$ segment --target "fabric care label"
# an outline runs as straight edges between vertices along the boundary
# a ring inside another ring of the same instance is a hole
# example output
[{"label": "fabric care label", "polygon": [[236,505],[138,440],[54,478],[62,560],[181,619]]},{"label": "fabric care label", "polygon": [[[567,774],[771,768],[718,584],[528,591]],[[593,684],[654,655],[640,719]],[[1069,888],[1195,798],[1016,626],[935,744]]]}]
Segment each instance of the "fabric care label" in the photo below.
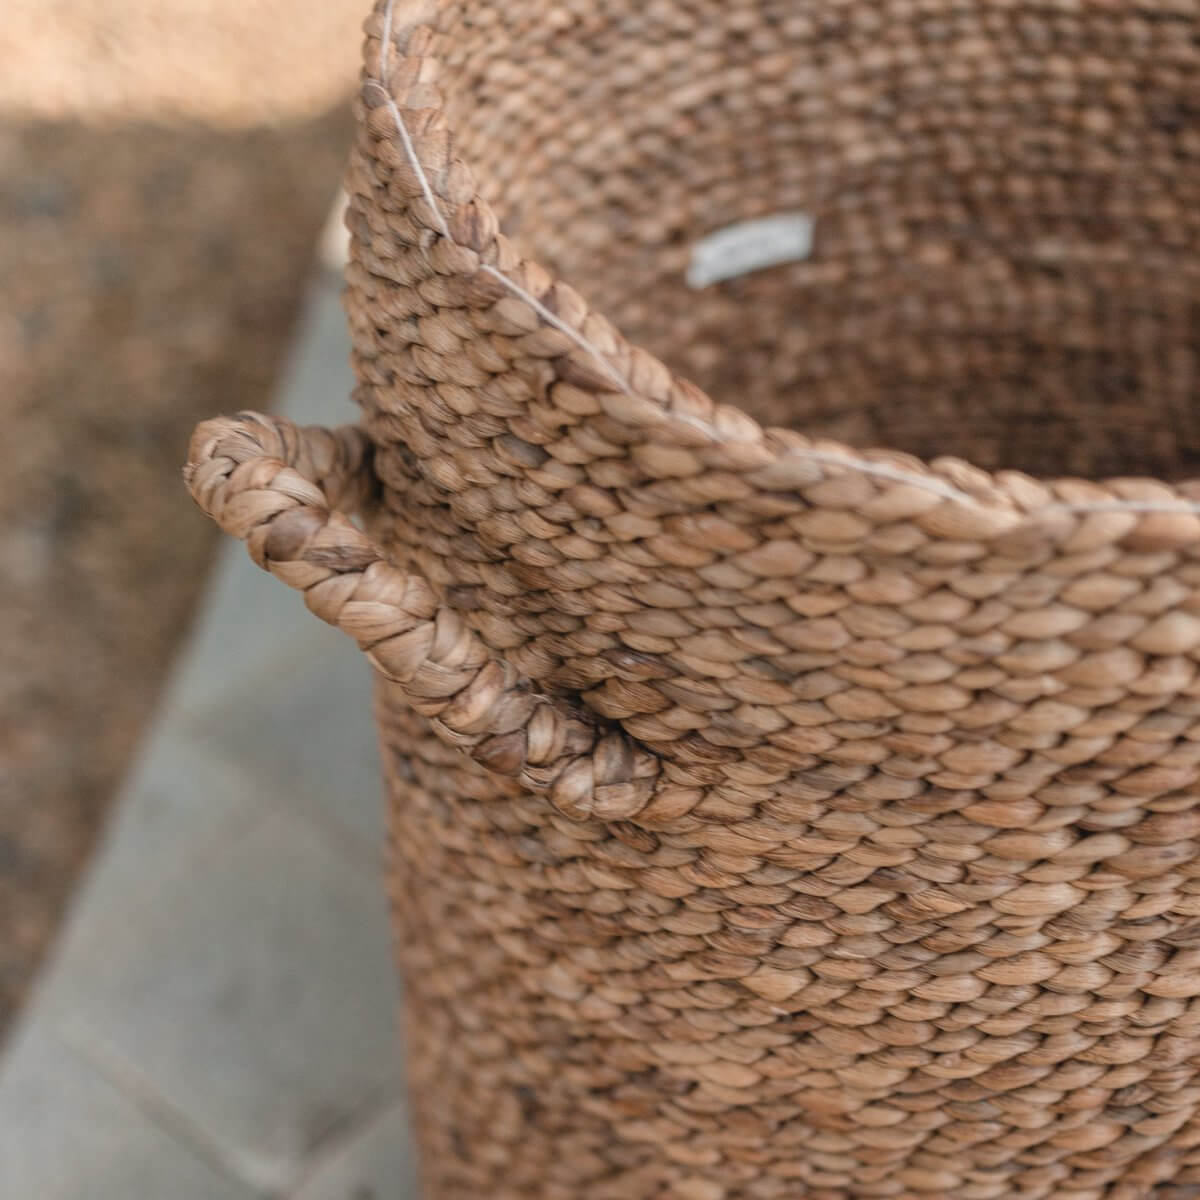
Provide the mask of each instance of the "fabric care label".
[{"label": "fabric care label", "polygon": [[805,259],[811,254],[814,223],[812,216],[802,212],[793,212],[737,223],[716,231],[695,245],[686,278],[689,285],[696,289],[773,266]]}]

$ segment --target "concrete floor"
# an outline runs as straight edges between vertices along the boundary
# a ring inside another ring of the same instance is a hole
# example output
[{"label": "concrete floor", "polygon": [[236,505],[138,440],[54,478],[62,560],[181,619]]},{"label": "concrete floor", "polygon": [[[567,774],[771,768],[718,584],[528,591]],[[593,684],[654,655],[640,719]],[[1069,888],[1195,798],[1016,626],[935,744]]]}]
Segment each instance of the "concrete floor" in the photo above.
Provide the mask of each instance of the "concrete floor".
[{"label": "concrete floor", "polygon": [[[381,870],[383,840],[381,786],[371,718],[368,667],[350,642],[312,617],[295,594],[254,567],[240,546],[227,541],[199,618],[58,947],[0,1063],[0,1200],[406,1200],[416,1196],[396,1025],[398,994],[391,962]],[[317,281],[275,409],[303,423],[352,420],[348,350],[335,273]]]}]

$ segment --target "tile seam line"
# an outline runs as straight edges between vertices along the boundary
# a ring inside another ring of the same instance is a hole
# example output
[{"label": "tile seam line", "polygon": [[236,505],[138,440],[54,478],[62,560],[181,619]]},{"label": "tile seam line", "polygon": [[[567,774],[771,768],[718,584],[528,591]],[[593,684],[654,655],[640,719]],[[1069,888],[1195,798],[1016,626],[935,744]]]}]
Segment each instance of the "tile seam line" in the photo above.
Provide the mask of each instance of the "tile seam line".
[{"label": "tile seam line", "polygon": [[356,1139],[367,1136],[391,1114],[406,1107],[405,1085],[401,1080],[366,1090],[361,1101],[343,1121],[330,1128],[317,1142],[294,1183],[285,1192],[280,1200],[299,1200],[306,1188],[317,1182],[322,1171],[328,1166],[335,1164],[350,1152]]},{"label": "tile seam line", "polygon": [[101,1037],[88,1030],[78,1019],[65,1018],[49,1022],[49,1032],[57,1042],[77,1057],[131,1104],[145,1120],[173,1143],[185,1149],[224,1178],[263,1200],[274,1200],[281,1193],[267,1191],[244,1177],[219,1138],[158,1089],[136,1064],[117,1051],[104,1045]]}]

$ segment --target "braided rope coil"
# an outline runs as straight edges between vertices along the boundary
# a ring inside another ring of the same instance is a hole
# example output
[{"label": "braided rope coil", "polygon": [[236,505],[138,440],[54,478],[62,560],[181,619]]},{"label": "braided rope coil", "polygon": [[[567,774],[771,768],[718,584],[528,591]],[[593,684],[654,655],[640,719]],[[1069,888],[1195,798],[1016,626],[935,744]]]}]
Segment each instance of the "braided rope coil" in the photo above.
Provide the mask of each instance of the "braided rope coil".
[{"label": "braided rope coil", "polygon": [[244,540],[255,563],[303,595],[310,612],[354,638],[378,672],[401,686],[405,697],[448,744],[469,754],[489,770],[547,796],[558,809],[574,817],[628,818],[644,810],[658,776],[657,761],[619,731],[603,731],[594,716],[578,714],[536,691],[505,662],[490,653],[453,610],[441,605],[426,580],[391,566],[371,540],[335,504],[359,512],[368,505],[372,484],[370,443],[357,427],[302,429],[285,420],[245,412],[237,418],[203,422],[193,435],[185,479],[197,503],[226,533]]}]

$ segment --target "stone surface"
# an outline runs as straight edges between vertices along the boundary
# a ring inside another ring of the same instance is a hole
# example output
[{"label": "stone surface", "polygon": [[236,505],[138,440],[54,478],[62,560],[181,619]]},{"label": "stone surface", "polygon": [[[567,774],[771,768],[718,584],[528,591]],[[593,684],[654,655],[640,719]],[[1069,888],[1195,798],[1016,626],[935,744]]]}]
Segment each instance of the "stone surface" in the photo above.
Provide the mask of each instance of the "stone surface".
[{"label": "stone surface", "polygon": [[44,1026],[31,1024],[19,1031],[0,1076],[0,1198],[17,1200],[253,1200],[254,1192],[202,1157],[183,1140],[164,1131],[126,1095],[75,1051],[58,1041]]},{"label": "stone surface", "polygon": [[358,1133],[345,1147],[330,1155],[328,1161],[295,1193],[294,1200],[419,1200],[411,1132],[405,1105],[399,1104],[386,1110],[373,1122]]},{"label": "stone surface", "polygon": [[142,923],[147,912],[200,855],[250,821],[261,810],[262,786],[249,772],[237,768],[209,752],[172,720],[147,741],[125,786],[124,793],[81,890],[74,913],[58,952],[61,959],[82,962],[114,929]]},{"label": "stone surface", "polygon": [[270,815],[161,892],[142,927],[110,942],[78,978],[78,999],[67,1020],[72,1033],[135,1067],[148,1085],[219,1142],[248,1182],[263,1189],[289,1186],[325,1139],[353,1120],[362,1107],[397,1085],[396,999],[381,881],[327,845],[318,832],[282,816]]},{"label": "stone surface", "polygon": [[[226,704],[198,723],[199,735],[207,745],[267,782],[285,806],[299,806],[356,840],[363,853],[378,860],[384,845],[382,780],[371,706],[371,671],[362,653],[342,634],[322,626],[305,608],[304,617],[330,638],[316,638],[273,673],[228,698]],[[284,589],[278,582],[270,580],[278,592]],[[284,602],[298,598],[284,594]]]}]

